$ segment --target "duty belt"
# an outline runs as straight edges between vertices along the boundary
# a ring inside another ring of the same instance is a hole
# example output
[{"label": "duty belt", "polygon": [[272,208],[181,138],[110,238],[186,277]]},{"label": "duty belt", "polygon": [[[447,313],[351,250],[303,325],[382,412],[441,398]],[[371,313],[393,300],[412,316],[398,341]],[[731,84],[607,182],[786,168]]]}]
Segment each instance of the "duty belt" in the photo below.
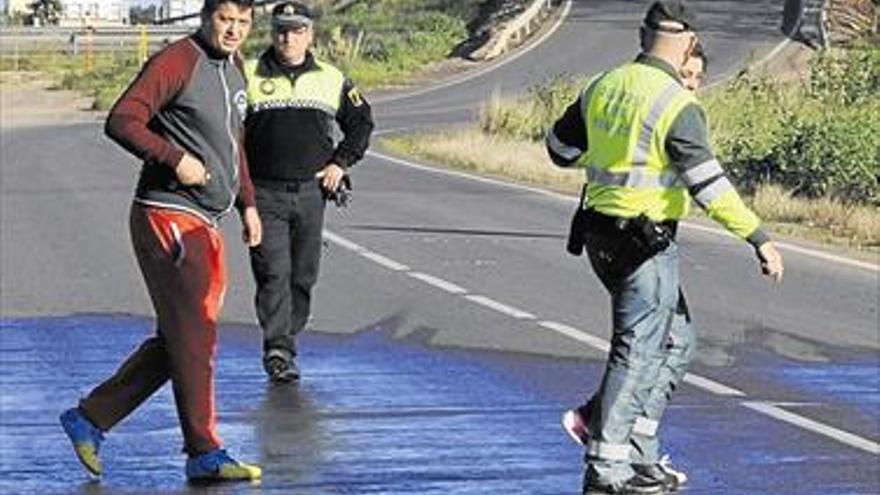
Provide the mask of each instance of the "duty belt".
[{"label": "duty belt", "polygon": [[[635,219],[606,215],[591,208],[586,211],[585,222],[588,230],[601,233],[608,235],[612,235],[622,233],[628,231],[628,224]],[[674,239],[677,231],[678,222],[675,220],[665,220],[658,222],[654,222],[659,226],[667,231],[670,239]]]}]

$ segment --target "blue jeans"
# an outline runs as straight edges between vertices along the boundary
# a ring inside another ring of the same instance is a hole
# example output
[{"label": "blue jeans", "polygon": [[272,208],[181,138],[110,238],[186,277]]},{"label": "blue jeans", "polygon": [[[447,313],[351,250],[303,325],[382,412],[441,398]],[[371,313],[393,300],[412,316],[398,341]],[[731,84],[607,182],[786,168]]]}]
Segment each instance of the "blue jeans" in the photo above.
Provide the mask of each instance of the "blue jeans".
[{"label": "blue jeans", "polygon": [[631,464],[656,462],[658,451],[656,427],[665,409],[671,392],[681,381],[693,352],[693,332],[683,296],[680,291],[678,246],[674,241],[665,249],[642,262],[633,271],[630,242],[620,237],[588,234],[586,246],[592,267],[611,296],[613,315],[613,334],[605,373],[600,387],[588,404],[591,436],[586,455],[586,478],[600,484],[612,484],[626,480],[634,474]]}]

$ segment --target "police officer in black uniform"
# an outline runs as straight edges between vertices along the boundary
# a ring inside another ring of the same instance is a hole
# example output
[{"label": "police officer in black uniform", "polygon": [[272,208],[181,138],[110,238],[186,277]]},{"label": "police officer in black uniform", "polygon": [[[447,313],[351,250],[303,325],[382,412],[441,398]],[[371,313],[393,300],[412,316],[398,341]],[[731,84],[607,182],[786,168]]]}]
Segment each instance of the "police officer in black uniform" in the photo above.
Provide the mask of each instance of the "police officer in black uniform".
[{"label": "police officer in black uniform", "polygon": [[[303,330],[310,313],[311,291],[318,277],[324,209],[327,198],[335,195],[346,181],[346,170],[364,156],[374,126],[369,105],[352,82],[333,66],[317,59],[310,50],[313,41],[315,16],[307,6],[299,2],[287,1],[276,5],[272,12],[272,45],[257,58],[246,63],[248,116],[246,122],[246,151],[264,229],[262,244],[249,252],[256,285],[255,309],[264,335],[263,366],[273,382],[288,382],[298,379],[296,335]],[[341,131],[342,139],[336,142],[337,130]]]}]

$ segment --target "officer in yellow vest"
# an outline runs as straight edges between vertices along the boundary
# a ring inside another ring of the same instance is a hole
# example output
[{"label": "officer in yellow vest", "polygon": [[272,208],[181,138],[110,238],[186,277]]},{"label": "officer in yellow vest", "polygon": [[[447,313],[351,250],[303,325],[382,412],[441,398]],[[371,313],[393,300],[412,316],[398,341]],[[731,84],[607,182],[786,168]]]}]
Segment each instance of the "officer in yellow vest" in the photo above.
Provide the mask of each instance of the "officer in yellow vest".
[{"label": "officer in yellow vest", "polygon": [[264,335],[263,365],[270,379],[276,382],[290,382],[298,379],[296,335],[304,328],[310,313],[311,292],[318,276],[325,201],[344,184],[347,170],[364,156],[374,126],[369,105],[351,81],[332,65],[316,59],[310,50],[313,40],[315,19],[312,11],[300,2],[284,1],[272,9],[272,45],[256,59],[245,62],[245,73],[248,81],[245,147],[256,192],[257,207],[263,220],[263,242],[249,252],[256,285],[255,309]]},{"label": "officer in yellow vest", "polygon": [[613,335],[605,373],[599,389],[584,405],[563,414],[563,425],[572,438],[586,446],[583,494],[654,494],[675,490],[688,478],[660,457],[657,429],[671,392],[681,383],[694,351],[695,335],[679,280],[679,248],[675,238],[677,221],[686,216],[692,198],[716,221],[754,247],[763,272],[779,283],[783,273],[783,260],[754,213],[746,207],[709,147],[706,114],[694,94],[683,87],[679,73],[697,43],[693,16],[680,1],[657,1],[650,6],[640,31],[642,52],[635,60],[594,78],[548,133],[546,143],[551,158],[558,166],[586,168],[584,199],[573,220],[569,251],[578,254],[585,246],[591,266],[613,299]]}]

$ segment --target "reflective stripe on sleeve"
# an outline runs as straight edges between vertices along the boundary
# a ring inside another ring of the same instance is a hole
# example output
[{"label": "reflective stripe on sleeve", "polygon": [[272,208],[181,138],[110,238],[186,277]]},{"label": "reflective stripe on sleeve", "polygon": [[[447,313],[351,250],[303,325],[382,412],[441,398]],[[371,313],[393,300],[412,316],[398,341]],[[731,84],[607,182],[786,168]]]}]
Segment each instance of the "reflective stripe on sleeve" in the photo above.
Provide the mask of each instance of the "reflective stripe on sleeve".
[{"label": "reflective stripe on sleeve", "polygon": [[705,208],[714,200],[723,194],[735,188],[734,187],[726,176],[722,176],[717,180],[711,183],[697,192],[694,197],[694,198],[698,204]]},{"label": "reflective stripe on sleeve", "polygon": [[685,184],[692,186],[706,181],[716,176],[723,174],[724,172],[719,162],[714,158],[696,166],[686,170],[682,174]]},{"label": "reflective stripe on sleeve", "polygon": [[545,140],[547,147],[555,154],[570,162],[578,158],[584,151],[576,147],[568,145],[559,140],[551,128],[546,135]]}]

